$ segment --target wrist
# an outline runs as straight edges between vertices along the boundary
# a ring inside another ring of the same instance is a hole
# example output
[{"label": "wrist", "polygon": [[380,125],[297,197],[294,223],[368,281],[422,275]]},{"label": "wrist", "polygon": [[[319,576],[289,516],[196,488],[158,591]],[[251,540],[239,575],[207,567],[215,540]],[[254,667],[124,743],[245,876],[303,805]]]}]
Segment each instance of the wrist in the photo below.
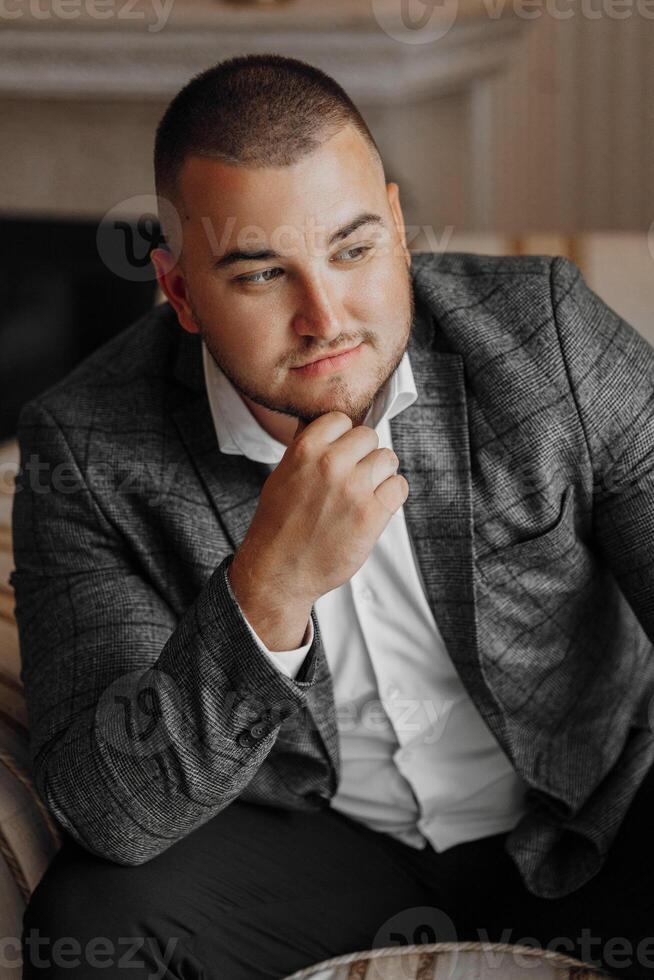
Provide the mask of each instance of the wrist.
[{"label": "wrist", "polygon": [[256,634],[271,652],[296,649],[304,644],[310,620],[312,604],[309,600],[299,599],[289,600],[288,595],[278,593],[270,583],[275,581],[272,577],[262,583],[256,577],[246,570],[234,558],[227,571],[227,575],[231,589],[241,611]]}]

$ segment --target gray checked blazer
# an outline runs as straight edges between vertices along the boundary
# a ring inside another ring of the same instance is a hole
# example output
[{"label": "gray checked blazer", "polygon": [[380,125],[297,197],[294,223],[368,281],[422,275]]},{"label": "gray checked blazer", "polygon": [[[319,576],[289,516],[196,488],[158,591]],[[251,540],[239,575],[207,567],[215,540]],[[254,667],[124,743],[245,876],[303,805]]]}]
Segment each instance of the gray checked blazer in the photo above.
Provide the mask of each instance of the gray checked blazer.
[{"label": "gray checked blazer", "polygon": [[[404,511],[434,615],[456,669],[486,723],[527,785],[528,811],[506,837],[505,846],[530,892],[551,899],[567,894],[597,873],[654,755],[654,349],[587,286],[575,265],[563,257],[501,257],[418,253],[410,268],[417,312],[408,348],[419,399],[391,421],[392,441],[410,488]],[[199,337],[181,330],[171,306],[164,302],[111,340],[57,384],[22,408],[18,431],[21,459],[13,510],[16,609],[36,787],[57,822],[87,850],[123,865],[141,865],[237,800],[309,811],[328,805],[339,781],[339,746],[332,682],[314,610],[314,642],[296,680],[279,672],[251,638],[225,574],[253,516],[268,469],[260,463],[219,451],[205,390]]]}]

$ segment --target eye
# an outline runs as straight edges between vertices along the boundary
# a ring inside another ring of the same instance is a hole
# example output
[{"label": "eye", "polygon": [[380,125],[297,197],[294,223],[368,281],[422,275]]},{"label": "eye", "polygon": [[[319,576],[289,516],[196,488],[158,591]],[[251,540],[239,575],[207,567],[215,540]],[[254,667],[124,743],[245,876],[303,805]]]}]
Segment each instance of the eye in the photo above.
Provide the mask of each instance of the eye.
[{"label": "eye", "polygon": [[348,249],[346,249],[339,253],[337,253],[337,257],[340,255],[345,255],[349,254],[358,253],[355,257],[354,262],[360,257],[367,252],[371,250],[372,246],[353,246]]},{"label": "eye", "polygon": [[[272,281],[272,278],[268,278],[260,279],[256,277],[265,276],[272,273],[283,272],[283,270],[277,267],[272,268],[261,270],[251,274],[236,277],[235,281],[256,284],[254,285],[263,284]],[[277,279],[277,276],[272,277]]]},{"label": "eye", "polygon": [[[235,281],[249,284],[260,285],[268,283],[279,277],[278,274],[283,274],[284,270],[278,267],[268,268],[253,273],[235,277]],[[372,250],[373,246],[367,245],[353,246],[338,253],[335,257],[337,259],[341,256],[353,256],[353,258],[345,259],[346,262],[356,261],[366,253]]]}]

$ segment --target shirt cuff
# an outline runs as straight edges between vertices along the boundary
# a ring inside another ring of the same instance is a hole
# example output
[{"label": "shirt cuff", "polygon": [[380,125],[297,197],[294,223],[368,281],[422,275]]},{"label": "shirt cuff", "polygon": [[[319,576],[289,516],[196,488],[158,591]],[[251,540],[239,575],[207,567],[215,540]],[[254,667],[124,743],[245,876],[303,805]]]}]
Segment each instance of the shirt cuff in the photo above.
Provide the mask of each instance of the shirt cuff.
[{"label": "shirt cuff", "polygon": [[239,606],[242,617],[250,632],[260,648],[281,671],[291,678],[295,678],[313,642],[314,636],[314,629],[312,620],[310,617],[304,636],[302,646],[288,651],[270,651],[257,634]]}]

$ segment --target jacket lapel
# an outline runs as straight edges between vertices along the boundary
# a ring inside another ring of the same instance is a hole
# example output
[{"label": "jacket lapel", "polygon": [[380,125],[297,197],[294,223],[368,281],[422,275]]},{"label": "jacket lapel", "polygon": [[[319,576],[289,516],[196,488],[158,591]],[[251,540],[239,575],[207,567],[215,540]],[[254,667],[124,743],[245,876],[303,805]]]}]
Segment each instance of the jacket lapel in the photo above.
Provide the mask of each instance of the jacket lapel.
[{"label": "jacket lapel", "polygon": [[265,466],[244,456],[225,454],[220,451],[205,386],[201,353],[200,335],[191,335],[178,326],[180,337],[174,374],[186,389],[171,413],[205,490],[215,509],[217,517],[234,551],[240,546],[254,515],[262,486],[270,472]]},{"label": "jacket lapel", "polygon": [[206,395],[198,395],[187,404],[174,410],[173,416],[183,441],[194,464],[201,482],[216,511],[217,518],[234,550],[239,547],[254,516],[262,486],[269,473],[265,466],[246,457],[221,453],[219,448],[208,401]]},{"label": "jacket lapel", "polygon": [[474,583],[473,503],[468,421],[463,357],[458,353],[439,349],[436,325],[430,313],[417,319],[408,350],[418,396],[416,401],[390,421],[393,448],[400,460],[399,470],[409,482],[409,494],[404,506],[404,515],[431,609],[450,656],[464,685],[492,732],[504,743],[502,714],[482,675],[479,653]]}]

